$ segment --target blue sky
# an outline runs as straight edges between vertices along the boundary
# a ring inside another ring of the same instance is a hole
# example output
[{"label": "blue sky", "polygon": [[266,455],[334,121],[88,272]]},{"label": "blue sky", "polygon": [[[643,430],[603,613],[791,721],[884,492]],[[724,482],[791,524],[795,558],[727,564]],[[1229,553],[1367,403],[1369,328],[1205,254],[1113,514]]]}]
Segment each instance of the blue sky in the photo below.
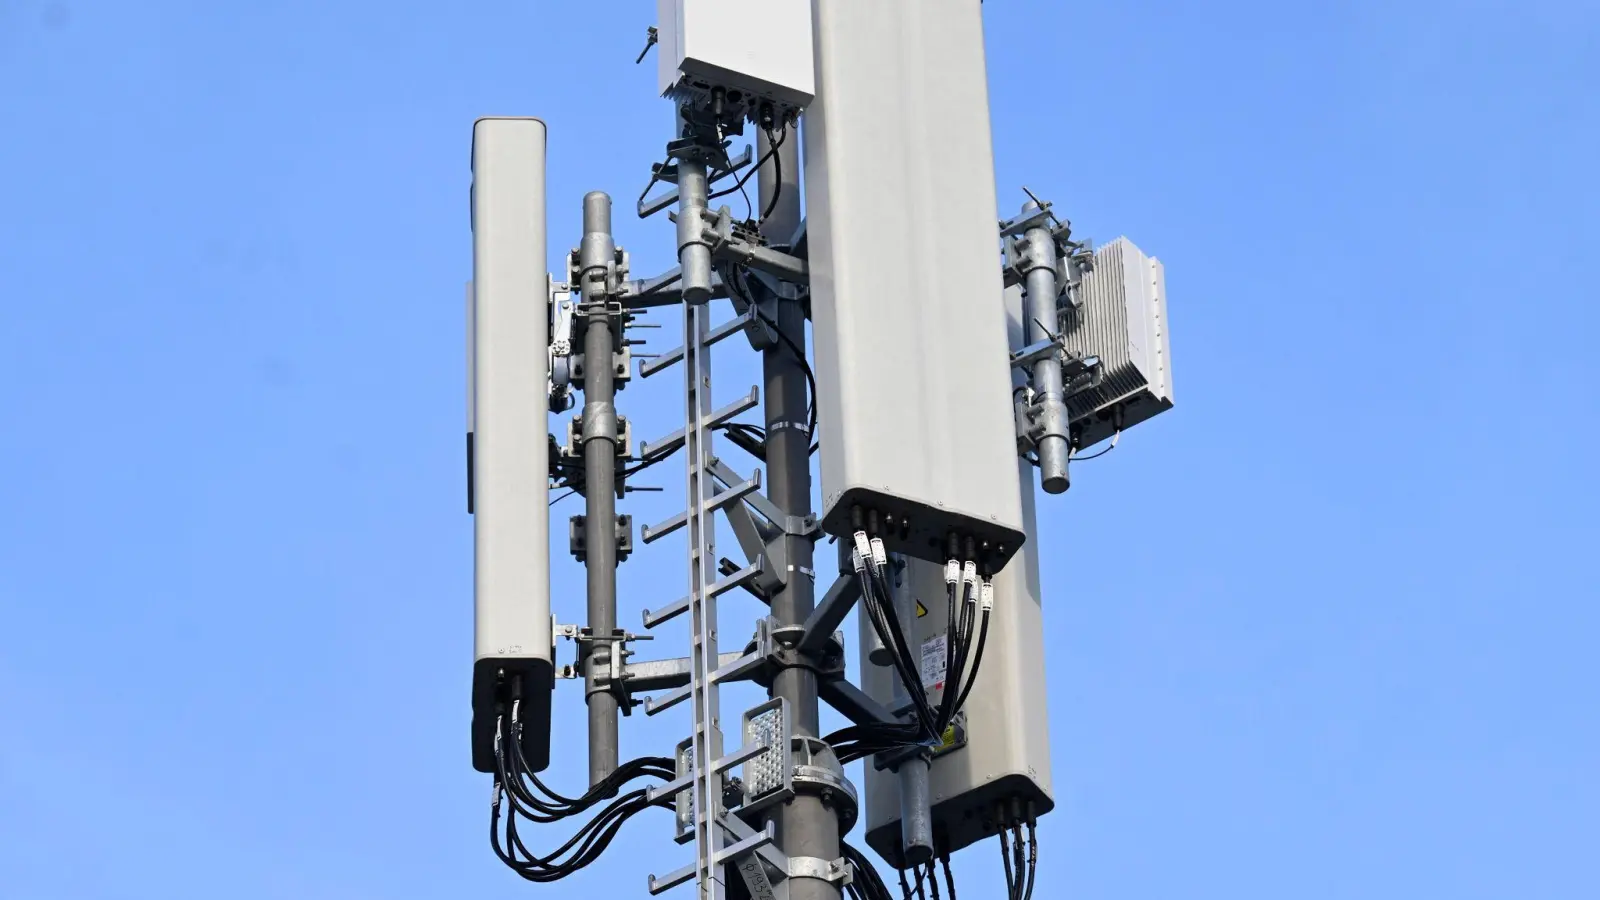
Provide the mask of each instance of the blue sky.
[{"label": "blue sky", "polygon": [[[1590,274],[1600,201],[1600,8],[1581,2],[994,2],[985,7],[1001,208],[1011,212],[1025,183],[1102,241],[1126,233],[1167,265],[1178,409],[1131,433],[1042,512],[1057,810],[1043,822],[1041,879],[1049,898],[1587,898],[1600,896],[1600,718],[1596,599],[1597,292]],[[0,637],[0,895],[9,898],[421,898],[642,895],[645,876],[682,863],[664,815],[632,822],[604,864],[556,888],[523,885],[486,847],[487,780],[467,760],[471,539],[463,502],[462,286],[470,267],[467,200],[470,123],[479,114],[537,114],[549,121],[552,254],[577,242],[581,194],[601,188],[630,203],[667,135],[669,109],[653,96],[654,65],[632,66],[655,4],[0,1]],[[623,621],[678,594],[682,555],[651,546],[622,567]],[[671,430],[679,383],[632,385],[621,402],[644,438]],[[560,685],[555,781],[581,779],[581,698]],[[670,265],[671,226],[617,216],[640,275]],[[1001,897],[999,867],[989,847],[956,857],[962,898]],[[677,740],[684,722],[626,721],[624,752],[635,756]],[[718,351],[719,397],[753,384],[755,359],[731,342]],[[571,622],[581,615],[581,570],[567,558],[556,573],[556,610]],[[640,523],[664,517],[677,499],[670,491],[627,504]]]}]

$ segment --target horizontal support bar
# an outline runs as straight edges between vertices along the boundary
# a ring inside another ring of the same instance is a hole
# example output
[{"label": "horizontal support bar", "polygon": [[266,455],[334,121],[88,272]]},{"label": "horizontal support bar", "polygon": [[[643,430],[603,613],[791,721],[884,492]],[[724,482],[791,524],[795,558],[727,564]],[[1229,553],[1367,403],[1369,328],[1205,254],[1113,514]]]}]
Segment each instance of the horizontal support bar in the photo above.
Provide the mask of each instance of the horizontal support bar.
[{"label": "horizontal support bar", "polygon": [[653,896],[660,894],[677,886],[686,883],[695,878],[698,865],[698,861],[660,878],[654,875],[648,876],[647,889],[649,894]]},{"label": "horizontal support bar", "polygon": [[708,593],[712,596],[717,596],[728,591],[746,584],[761,574],[763,568],[759,560],[740,569],[713,583],[708,589]]},{"label": "horizontal support bar", "polygon": [[[724,814],[717,821],[727,833],[737,841],[747,840],[759,834],[735,814]],[[756,853],[777,872],[787,872],[789,858],[774,846],[764,845],[756,848]],[[775,823],[768,822],[764,827],[767,833],[775,835]]]},{"label": "horizontal support bar", "polygon": [[[755,312],[752,310],[718,326],[710,331],[703,341],[705,345],[710,346],[732,335],[744,331],[755,318]],[[647,378],[668,367],[681,361],[684,357],[684,347],[678,346],[661,354],[657,357],[640,365],[640,378]]]},{"label": "horizontal support bar", "polygon": [[712,767],[715,772],[719,774],[724,773],[735,766],[742,764],[769,751],[771,747],[764,743],[756,746],[743,747],[714,761]]},{"label": "horizontal support bar", "polygon": [[727,663],[722,663],[719,657],[719,667],[712,675],[712,682],[721,683],[743,680],[749,675],[762,667],[766,661],[765,654],[758,652],[741,656],[737,659]]},{"label": "horizontal support bar", "polygon": [[805,284],[809,282],[809,270],[807,260],[782,251],[738,240],[731,240],[720,243],[713,252],[715,257],[736,260],[753,269],[792,283]]},{"label": "horizontal support bar", "polygon": [[671,708],[688,699],[692,694],[692,685],[687,684],[658,697],[646,698],[644,706],[647,716],[652,716]]},{"label": "horizontal support bar", "polygon": [[659,786],[650,786],[646,788],[646,801],[652,804],[659,801],[670,799],[693,785],[695,779],[693,773],[688,773]]},{"label": "horizontal support bar", "polygon": [[765,830],[757,833],[728,845],[715,853],[712,858],[713,864],[719,866],[731,859],[753,853],[766,846],[772,844],[775,838],[773,827],[774,823],[769,821]]},{"label": "horizontal support bar", "polygon": [[[624,680],[627,690],[634,692],[648,692],[678,688],[690,682],[692,666],[689,656],[668,659],[654,660],[626,664]],[[734,652],[719,654],[718,667],[738,662],[744,654]]]},{"label": "horizontal support bar", "polygon": [[[755,512],[781,530],[784,526],[786,517],[768,498],[758,493],[746,497],[745,502]],[[714,457],[708,468],[713,477],[726,486],[730,486],[740,480],[740,476],[725,463]]]},{"label": "horizontal support bar", "polygon": [[652,629],[687,612],[690,606],[691,597],[685,596],[657,610],[652,611],[648,610],[643,612],[643,624],[646,629]]},{"label": "horizontal support bar", "polygon": [[[762,568],[758,561],[731,573],[726,577],[710,585],[707,589],[708,596],[716,596],[743,585],[761,574]],[[690,598],[685,596],[658,610],[644,612],[644,628],[653,628],[689,611]]]},{"label": "horizontal support bar", "polygon": [[[675,267],[661,275],[647,279],[639,279],[623,282],[620,293],[622,302],[628,309],[646,309],[676,305],[682,302],[681,277],[681,267]],[[719,299],[728,297],[727,286],[722,283],[719,276],[713,273],[711,284],[711,298]]]},{"label": "horizontal support bar", "polygon": [[[711,413],[706,419],[705,428],[710,429],[726,422],[759,404],[759,387],[753,386],[749,394]],[[681,428],[671,434],[656,441],[646,443],[640,447],[639,458],[648,460],[661,455],[674,452],[685,443],[685,430]]]},{"label": "horizontal support bar", "polygon": [[[757,470],[751,479],[720,493],[705,501],[705,511],[709,513],[742,499],[760,488],[760,470]],[[687,511],[678,514],[657,526],[645,526],[641,531],[641,541],[645,544],[651,543],[684,527],[689,519]]]}]

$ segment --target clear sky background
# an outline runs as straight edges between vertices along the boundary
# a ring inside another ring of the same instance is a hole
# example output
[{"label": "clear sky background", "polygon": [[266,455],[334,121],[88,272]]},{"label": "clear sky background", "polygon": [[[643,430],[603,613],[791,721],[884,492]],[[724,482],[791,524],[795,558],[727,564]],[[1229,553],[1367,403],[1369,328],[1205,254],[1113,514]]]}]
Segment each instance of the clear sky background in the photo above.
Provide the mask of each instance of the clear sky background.
[{"label": "clear sky background", "polygon": [[[1101,241],[1126,233],[1167,264],[1178,406],[1079,471],[1071,494],[1042,505],[1056,811],[1042,824],[1041,898],[1600,898],[1600,709],[1596,362],[1600,11],[1592,2],[1079,2],[994,0],[985,8],[1001,211],[1013,212],[1027,183]],[[663,813],[634,820],[601,865],[558,887],[525,886],[492,858],[486,839],[489,781],[468,763],[472,534],[464,507],[462,290],[471,266],[467,201],[471,120],[482,114],[536,114],[549,121],[551,259],[578,241],[581,194],[600,188],[631,204],[668,135],[669,107],[654,97],[654,61],[634,68],[653,2],[146,2],[3,0],[0,30],[0,898],[438,898],[644,896],[645,876],[685,862]],[[650,547],[622,567],[622,621],[678,595],[686,575],[678,549]],[[680,413],[678,380],[634,384],[620,399],[642,438],[668,432]],[[574,788],[582,777],[581,691],[560,684],[555,783]],[[671,265],[671,225],[617,214],[639,276]],[[986,845],[956,857],[962,900],[1003,896],[996,851]],[[718,397],[753,384],[755,358],[733,341],[718,350]],[[626,720],[624,753],[661,752],[686,724]],[[581,617],[581,569],[557,546],[556,612]],[[641,524],[671,512],[681,478],[668,468],[665,493],[626,504]],[[725,628],[746,627],[755,609],[729,604]]]}]

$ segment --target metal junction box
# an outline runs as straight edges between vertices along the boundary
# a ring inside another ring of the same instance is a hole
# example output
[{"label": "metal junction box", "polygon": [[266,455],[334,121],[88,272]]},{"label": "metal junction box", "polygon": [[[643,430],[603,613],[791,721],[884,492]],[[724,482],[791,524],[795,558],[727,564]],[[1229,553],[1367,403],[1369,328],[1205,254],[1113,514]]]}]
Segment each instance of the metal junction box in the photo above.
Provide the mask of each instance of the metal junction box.
[{"label": "metal junction box", "polygon": [[[929,775],[935,846],[939,852],[953,852],[995,833],[995,811],[1002,805],[1041,816],[1053,808],[1037,541],[1028,543],[994,579],[995,600],[984,655],[975,685],[942,751],[933,758]],[[923,660],[921,677],[934,706],[951,686],[943,682],[947,600],[943,566],[913,559],[908,568],[913,591],[918,601],[918,617],[907,637],[914,636],[913,653]],[[906,867],[901,846],[899,782],[896,772],[876,769],[870,759],[865,765],[866,841],[879,855],[900,869]],[[866,660],[873,629],[862,626],[862,687],[875,699],[893,708],[894,671]],[[1034,490],[1028,462],[1013,459],[1023,479],[1022,514],[1029,533],[1035,533]]]},{"label": "metal junction box", "polygon": [[471,487],[475,542],[475,657],[472,692],[472,759],[478,771],[495,772],[496,691],[505,680],[521,678],[525,754],[534,770],[548,763],[550,704],[554,673],[549,589],[548,430],[548,295],[545,180],[546,125],[533,118],[483,118],[473,125],[471,212],[473,239],[473,279],[469,312]]},{"label": "metal junction box", "polygon": [[773,101],[776,107],[801,110],[812,100],[814,89],[810,0],[657,0],[659,43],[658,70],[661,94],[666,95],[685,88],[702,93],[718,87],[747,96],[730,98],[736,105],[751,96]]},{"label": "metal junction box", "polygon": [[1099,357],[1104,374],[1101,384],[1067,399],[1070,420],[1080,432],[1080,446],[1087,447],[1172,407],[1173,397],[1170,342],[1163,267],[1158,259],[1144,255],[1128,238],[1120,237],[1095,250],[1093,267],[1079,287],[1082,306],[1065,316],[1063,326],[1065,348],[1069,353]]},{"label": "metal junction box", "polygon": [[825,530],[847,535],[855,507],[895,516],[896,525],[883,534],[888,549],[943,563],[946,534],[955,532],[988,542],[987,562],[996,569],[1024,542],[1004,321],[994,307],[1003,290],[996,234],[997,212],[980,4],[967,0],[816,0],[814,6],[818,93],[805,117],[805,181]]}]

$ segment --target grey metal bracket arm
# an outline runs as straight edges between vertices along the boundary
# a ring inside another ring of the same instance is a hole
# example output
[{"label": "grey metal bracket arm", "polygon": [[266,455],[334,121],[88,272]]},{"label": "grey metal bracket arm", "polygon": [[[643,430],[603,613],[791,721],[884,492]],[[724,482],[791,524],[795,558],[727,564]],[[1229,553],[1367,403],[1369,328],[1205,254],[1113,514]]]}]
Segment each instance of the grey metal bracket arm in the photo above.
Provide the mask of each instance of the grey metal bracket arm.
[{"label": "grey metal bracket arm", "polygon": [[839,575],[803,625],[804,631],[797,645],[797,649],[805,653],[815,654],[823,651],[861,595],[859,579],[852,575]]},{"label": "grey metal bracket arm", "polygon": [[[615,684],[622,693],[628,709],[639,704],[632,694],[678,689],[686,686],[690,683],[692,661],[687,657],[626,663],[623,667],[619,678],[614,677],[614,670],[596,674],[596,685],[607,686]],[[730,666],[742,657],[741,653],[719,653],[718,667]],[[576,666],[564,666],[557,677],[574,678],[581,676]]]},{"label": "grey metal bracket arm", "polygon": [[911,723],[911,719],[899,717],[845,678],[837,678],[819,682],[818,688],[819,698],[830,705],[854,724],[865,726],[879,726]]},{"label": "grey metal bracket arm", "polygon": [[700,226],[700,235],[709,248],[714,259],[738,262],[787,282],[809,284],[809,268],[807,259],[764,245],[757,237],[747,237],[743,229],[734,224],[730,210],[725,206],[716,211],[705,210]]},{"label": "grey metal bracket arm", "polygon": [[[666,272],[651,278],[626,281],[620,286],[619,296],[623,305],[632,310],[676,305],[682,302],[681,277],[681,267],[675,266]],[[727,298],[727,286],[713,273],[711,281],[711,298]]]}]

